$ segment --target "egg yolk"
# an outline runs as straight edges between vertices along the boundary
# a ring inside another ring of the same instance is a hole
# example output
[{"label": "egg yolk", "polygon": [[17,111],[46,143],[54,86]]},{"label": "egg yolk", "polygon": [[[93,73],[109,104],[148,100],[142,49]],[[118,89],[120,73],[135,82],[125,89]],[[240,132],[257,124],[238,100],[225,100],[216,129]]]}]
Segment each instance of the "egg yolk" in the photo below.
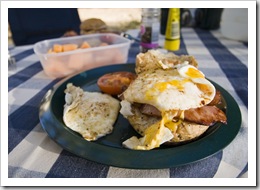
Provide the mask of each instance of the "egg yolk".
[{"label": "egg yolk", "polygon": [[145,130],[144,134],[145,134],[143,138],[141,138],[145,141],[141,142],[142,141],[138,142],[141,143],[134,148],[134,149],[141,150],[148,150],[159,147],[160,146],[163,130],[165,127],[169,129],[173,134],[176,133],[179,124],[181,124],[182,120],[184,117],[184,112],[183,110],[180,116],[180,119],[176,122],[172,121],[173,117],[177,115],[178,111],[170,111],[168,112],[163,112],[162,115],[162,120],[152,125]]},{"label": "egg yolk", "polygon": [[204,74],[198,70],[192,67],[189,67],[187,70],[187,72],[185,74],[190,77],[193,78],[204,78]]},{"label": "egg yolk", "polygon": [[172,86],[176,87],[179,91],[183,91],[184,89],[184,85],[185,83],[191,81],[188,79],[184,79],[182,80],[173,80],[166,82],[160,82],[155,84],[153,88],[151,88],[148,90],[147,90],[145,95],[147,100],[152,100],[155,95],[156,97],[156,92],[162,92],[166,90],[168,86]]},{"label": "egg yolk", "polygon": [[[145,133],[144,144],[145,147],[142,148],[143,150],[143,148],[148,150],[154,148],[159,147],[160,145],[160,134],[162,131],[163,125],[162,127],[161,122],[158,122],[154,124],[146,129]],[[137,149],[141,149],[141,146],[139,147],[137,147]]]},{"label": "egg yolk", "polygon": [[209,95],[213,92],[212,91],[207,84],[204,84],[198,83],[196,84],[199,89],[206,94]]},{"label": "egg yolk", "polygon": [[173,134],[175,134],[178,128],[178,125],[180,125],[184,119],[184,111],[182,111],[178,120],[179,121],[173,121],[174,116],[179,112],[173,112],[175,111],[171,112],[170,111],[170,115],[169,113],[164,114],[163,118],[164,124],[167,128],[171,130]]},{"label": "egg yolk", "polygon": [[169,129],[175,134],[178,128],[178,125],[182,123],[181,122],[183,121],[179,120],[176,122],[170,121],[172,122],[165,123],[165,126]]}]

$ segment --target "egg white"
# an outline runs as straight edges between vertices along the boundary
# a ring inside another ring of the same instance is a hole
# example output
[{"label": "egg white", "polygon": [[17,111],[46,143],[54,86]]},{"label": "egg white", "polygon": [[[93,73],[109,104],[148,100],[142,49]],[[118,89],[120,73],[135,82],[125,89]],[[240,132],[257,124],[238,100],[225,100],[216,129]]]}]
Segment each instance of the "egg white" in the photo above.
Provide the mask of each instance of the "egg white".
[{"label": "egg white", "polygon": [[[124,93],[124,98],[131,103],[135,102],[140,103],[149,104],[154,106],[161,111],[174,110],[187,110],[187,109],[200,107],[207,104],[214,98],[215,92],[215,88],[207,79],[203,78],[196,78],[192,79],[187,77],[181,76],[177,69],[165,70],[159,69],[157,70],[144,72],[139,74],[137,78],[133,82]],[[198,84],[197,82],[204,84],[203,86]]]},{"label": "egg white", "polygon": [[120,108],[120,104],[118,100],[106,94],[102,94],[98,92],[87,92],[78,87],[73,86],[72,84],[68,84],[65,91],[66,95],[65,96],[65,100],[66,104],[64,105],[64,109],[63,118],[65,125],[71,129],[81,134],[83,138],[89,141],[93,141],[99,138],[111,133],[113,130],[113,126],[117,118]]}]

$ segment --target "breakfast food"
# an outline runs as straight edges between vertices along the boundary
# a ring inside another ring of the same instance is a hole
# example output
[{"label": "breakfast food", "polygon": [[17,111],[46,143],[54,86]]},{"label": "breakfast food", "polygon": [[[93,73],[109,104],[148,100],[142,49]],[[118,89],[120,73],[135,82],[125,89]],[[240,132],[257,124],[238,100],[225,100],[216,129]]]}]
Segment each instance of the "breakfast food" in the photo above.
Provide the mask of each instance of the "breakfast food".
[{"label": "breakfast food", "polygon": [[50,77],[52,77],[52,78],[60,75],[61,72],[63,76],[64,76],[68,75],[72,73],[72,70],[68,67],[64,67],[64,63],[63,60],[62,60],[57,57],[50,57],[48,61],[49,61],[49,64],[46,64],[44,68],[45,73]]},{"label": "breakfast food", "polygon": [[109,95],[96,92],[90,92],[84,91],[79,87],[74,86],[70,82],[65,90],[65,102],[63,116],[63,120],[66,126],[73,130],[82,135],[83,138],[89,141],[94,141],[101,137],[111,133],[113,130],[113,126],[117,118],[120,108],[120,104],[118,100],[114,98]]},{"label": "breakfast food", "polygon": [[90,48],[91,47],[88,42],[84,41],[81,45],[80,48],[83,49]]},{"label": "breakfast food", "polygon": [[67,44],[54,44],[53,47],[48,50],[48,53],[60,53],[64,52],[71,51],[79,49],[84,49],[89,48],[91,47],[88,42],[84,41],[80,46],[76,44],[71,43]]},{"label": "breakfast food", "polygon": [[146,53],[141,53],[137,55],[136,62],[136,69],[137,77],[122,94],[121,108],[120,112],[124,117],[128,119],[133,128],[143,137],[133,137],[123,142],[124,146],[131,149],[148,150],[156,148],[163,144],[174,144],[191,140],[197,138],[207,130],[207,128],[217,122],[226,123],[226,117],[225,113],[214,105],[210,104],[215,98],[216,94],[216,90],[212,83],[206,79],[204,74],[198,69],[196,60],[191,56],[178,56],[172,53],[165,54],[155,50],[151,50]]},{"label": "breakfast food", "polygon": [[[116,64],[123,63],[126,61],[126,57],[120,49],[116,48],[111,48],[108,50],[99,51],[83,52],[67,54],[66,56],[54,56],[50,55],[48,58],[48,64],[44,64],[44,70],[48,76],[57,78],[58,77],[63,77],[68,75],[77,73],[90,69],[107,65],[112,64]],[[60,53],[64,52],[61,45],[55,45],[55,52]],[[83,42],[79,49],[85,48],[89,48],[91,47],[87,42]],[[101,48],[101,46],[105,46],[109,45],[104,42],[99,44]],[[52,50],[53,48],[49,51],[50,54],[54,54],[56,53]],[[56,48],[59,47],[61,48]]]},{"label": "breakfast food", "polygon": [[107,94],[114,95],[119,95],[123,93],[123,91],[127,89],[127,88],[130,84],[136,77],[136,75],[135,74],[130,72],[122,71],[123,72],[119,72],[109,73],[102,76],[98,79],[97,84],[101,90],[103,92]]}]

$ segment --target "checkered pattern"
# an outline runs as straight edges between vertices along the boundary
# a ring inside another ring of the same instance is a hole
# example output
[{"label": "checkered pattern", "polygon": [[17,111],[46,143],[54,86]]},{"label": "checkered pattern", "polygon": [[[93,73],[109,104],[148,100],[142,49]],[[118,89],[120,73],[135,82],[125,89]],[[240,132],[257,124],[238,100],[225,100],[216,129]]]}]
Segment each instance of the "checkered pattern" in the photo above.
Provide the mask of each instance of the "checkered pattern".
[{"label": "checkered pattern", "polygon": [[[195,56],[199,64],[199,68],[204,72],[207,77],[220,85],[233,96],[238,104],[242,114],[242,125],[238,135],[225,149],[214,155],[194,163],[189,164],[182,166],[165,169],[149,170],[144,170],[128,169],[113,167],[93,162],[79,157],[63,149],[48,137],[41,127],[38,116],[40,101],[48,90],[60,80],[58,79],[54,80],[47,77],[44,73],[37,57],[33,52],[33,46],[27,46],[15,47],[9,50],[11,54],[15,56],[17,64],[9,68],[8,79],[8,103],[9,107],[8,114],[8,153],[9,151],[8,163],[9,167],[8,172],[8,178],[121,178],[228,178],[247,177],[248,149],[248,58],[248,49],[247,44],[226,39],[221,34],[218,30],[214,31],[210,31],[188,28],[183,28],[182,33],[180,50],[175,54],[189,54]],[[134,63],[136,55],[139,53],[139,43],[133,42],[129,53],[129,57],[127,62]],[[128,33],[137,36],[138,32],[136,29]],[[163,39],[162,37],[159,44],[163,45]]]}]

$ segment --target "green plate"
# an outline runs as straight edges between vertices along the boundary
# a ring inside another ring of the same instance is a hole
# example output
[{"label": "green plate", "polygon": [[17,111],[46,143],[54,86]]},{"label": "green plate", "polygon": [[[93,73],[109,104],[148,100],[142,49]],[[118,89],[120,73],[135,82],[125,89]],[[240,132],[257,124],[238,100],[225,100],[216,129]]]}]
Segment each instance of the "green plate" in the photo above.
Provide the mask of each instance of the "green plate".
[{"label": "green plate", "polygon": [[67,83],[71,83],[82,88],[86,91],[100,91],[96,83],[98,78],[104,74],[117,71],[129,71],[134,72],[135,64],[121,64],[102,67],[86,71],[72,77],[65,79],[49,90],[43,99],[40,106],[40,122],[43,128],[52,139],[63,148],[74,154],[89,160],[112,166],[125,168],[146,169],[152,169],[167,168],[195,162],[208,157],[220,151],[233,141],[238,133],[241,126],[241,112],[236,102],[230,94],[220,86],[212,81],[217,90],[221,92],[224,103],[225,111],[227,116],[228,124],[216,124],[212,126],[197,140],[178,146],[172,147],[162,146],[157,149],[147,151],[126,149],[122,146],[122,142],[134,135],[139,136],[132,128],[127,120],[123,116],[119,114],[112,133],[95,141],[90,142],[85,140],[77,133],[66,127],[63,121],[63,107],[65,103],[64,97],[65,97],[64,91],[66,87]]}]

